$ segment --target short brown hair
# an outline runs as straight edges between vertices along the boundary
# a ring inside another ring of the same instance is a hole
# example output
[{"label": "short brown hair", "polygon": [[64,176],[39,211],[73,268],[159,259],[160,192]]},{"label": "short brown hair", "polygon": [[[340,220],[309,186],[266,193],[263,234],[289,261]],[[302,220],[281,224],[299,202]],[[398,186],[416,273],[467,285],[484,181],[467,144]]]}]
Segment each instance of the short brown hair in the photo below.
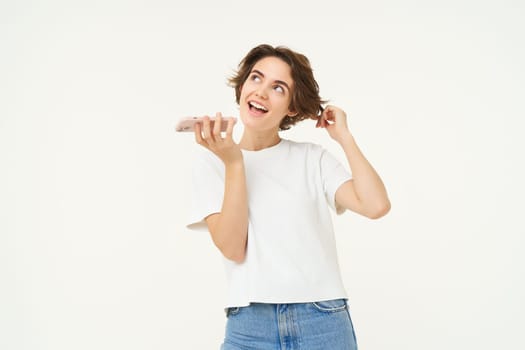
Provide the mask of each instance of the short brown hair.
[{"label": "short brown hair", "polygon": [[280,130],[286,130],[296,123],[305,119],[312,119],[317,120],[323,109],[322,104],[326,103],[319,95],[319,87],[313,75],[313,72],[308,59],[305,55],[295,52],[284,46],[279,46],[275,47],[266,44],[262,44],[252,49],[239,63],[237,72],[229,80],[229,85],[235,88],[236,102],[239,103],[242,86],[247,79],[256,63],[266,57],[275,57],[279,58],[289,65],[291,69],[291,74],[294,84],[289,109],[297,113],[296,115],[284,117],[279,126]]}]

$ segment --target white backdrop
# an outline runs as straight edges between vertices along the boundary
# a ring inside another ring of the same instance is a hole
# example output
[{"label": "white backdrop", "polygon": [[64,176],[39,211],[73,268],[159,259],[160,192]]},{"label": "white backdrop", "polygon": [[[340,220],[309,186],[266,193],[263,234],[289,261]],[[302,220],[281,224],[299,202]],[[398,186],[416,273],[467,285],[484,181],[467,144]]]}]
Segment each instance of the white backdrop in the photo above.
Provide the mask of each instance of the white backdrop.
[{"label": "white backdrop", "polygon": [[[174,134],[177,117],[212,113],[237,114],[233,91],[225,81],[248,50],[261,43],[282,44],[306,54],[311,60],[323,97],[346,110],[357,141],[388,187],[393,207],[388,215],[376,222],[348,213],[335,218],[340,260],[360,349],[524,349],[525,339],[518,333],[524,329],[524,225],[520,219],[524,198],[523,131],[525,85],[524,4],[519,1],[322,1],[311,5],[303,1],[117,1],[2,1],[0,16],[0,348],[8,350],[30,349],[218,349],[224,330],[223,304],[225,285],[221,258],[208,235],[184,229],[188,206],[191,156],[196,148],[191,135]],[[343,154],[323,131],[306,122],[281,136],[320,143],[342,159]]]}]

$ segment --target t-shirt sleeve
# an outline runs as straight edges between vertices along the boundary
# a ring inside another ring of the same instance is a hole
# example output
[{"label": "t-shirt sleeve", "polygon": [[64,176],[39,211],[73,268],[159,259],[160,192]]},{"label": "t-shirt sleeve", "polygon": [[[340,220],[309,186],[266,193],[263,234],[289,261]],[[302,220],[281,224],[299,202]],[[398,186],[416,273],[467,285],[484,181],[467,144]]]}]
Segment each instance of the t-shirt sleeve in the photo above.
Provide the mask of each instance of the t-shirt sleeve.
[{"label": "t-shirt sleeve", "polygon": [[204,219],[209,215],[220,212],[222,205],[224,193],[224,165],[214,154],[206,150],[198,154],[194,162],[192,172],[191,206],[190,208],[188,222],[186,226],[189,230],[207,231],[208,227]]},{"label": "t-shirt sleeve", "polygon": [[328,203],[333,210],[339,215],[343,213],[346,209],[336,204],[335,195],[338,188],[345,182],[352,179],[351,172],[344,167],[335,157],[326,150],[322,149],[320,162],[321,166],[321,174],[325,196]]}]

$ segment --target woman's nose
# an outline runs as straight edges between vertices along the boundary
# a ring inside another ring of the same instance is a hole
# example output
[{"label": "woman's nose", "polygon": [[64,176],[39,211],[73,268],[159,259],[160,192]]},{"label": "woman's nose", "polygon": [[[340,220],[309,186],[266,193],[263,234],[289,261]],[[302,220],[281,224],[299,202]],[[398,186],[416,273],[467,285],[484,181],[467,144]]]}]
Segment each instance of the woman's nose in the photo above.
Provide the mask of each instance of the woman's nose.
[{"label": "woman's nose", "polygon": [[267,97],[267,93],[265,87],[261,87],[263,86],[259,87],[256,91],[256,96],[261,97],[259,98],[266,99]]}]

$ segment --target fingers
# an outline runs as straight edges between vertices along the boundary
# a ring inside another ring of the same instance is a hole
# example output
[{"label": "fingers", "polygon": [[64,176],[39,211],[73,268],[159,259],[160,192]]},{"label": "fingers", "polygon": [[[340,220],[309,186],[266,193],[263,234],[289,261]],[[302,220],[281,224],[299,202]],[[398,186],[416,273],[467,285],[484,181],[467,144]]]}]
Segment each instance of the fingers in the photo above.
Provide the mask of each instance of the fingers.
[{"label": "fingers", "polygon": [[316,127],[318,127],[325,128],[333,123],[334,119],[333,112],[331,106],[327,106],[322,113],[319,118]]},{"label": "fingers", "polygon": [[328,105],[324,110],[319,117],[317,122],[316,127],[327,128],[341,120],[344,125],[346,117],[346,113],[340,108],[334,106]]},{"label": "fingers", "polygon": [[326,121],[334,121],[335,119],[335,111],[333,107],[331,106],[329,106],[324,112],[323,114]]},{"label": "fingers", "polygon": [[[194,131],[196,142],[206,147],[207,148],[214,147],[214,145],[222,144],[225,140],[233,141],[232,135],[234,126],[237,120],[237,119],[233,117],[223,118],[222,113],[217,112],[214,120],[211,120],[209,116],[202,117],[202,122],[195,124]],[[222,125],[226,120],[227,118],[227,125],[226,130],[223,130]],[[225,132],[224,138],[221,133]]]},{"label": "fingers", "polygon": [[222,115],[219,111],[218,113],[217,111],[213,128],[213,133],[214,141],[217,141],[222,140],[221,135]]},{"label": "fingers", "polygon": [[231,139],[232,138],[233,130],[234,126],[236,122],[236,118],[230,118],[228,121],[226,132],[226,137]]},{"label": "fingers", "polygon": [[208,116],[204,116],[206,117],[203,117],[202,126],[202,134],[204,139],[208,142],[212,141],[211,124],[210,118]]},{"label": "fingers", "polygon": [[201,145],[204,145],[205,143],[205,142],[202,136],[202,128],[201,123],[196,123],[194,129],[194,133],[196,142]]},{"label": "fingers", "polygon": [[202,118],[202,122],[195,123],[194,130],[195,141],[199,144],[207,148],[209,148],[213,141],[212,134],[210,130],[211,126],[210,117],[206,116]]}]

